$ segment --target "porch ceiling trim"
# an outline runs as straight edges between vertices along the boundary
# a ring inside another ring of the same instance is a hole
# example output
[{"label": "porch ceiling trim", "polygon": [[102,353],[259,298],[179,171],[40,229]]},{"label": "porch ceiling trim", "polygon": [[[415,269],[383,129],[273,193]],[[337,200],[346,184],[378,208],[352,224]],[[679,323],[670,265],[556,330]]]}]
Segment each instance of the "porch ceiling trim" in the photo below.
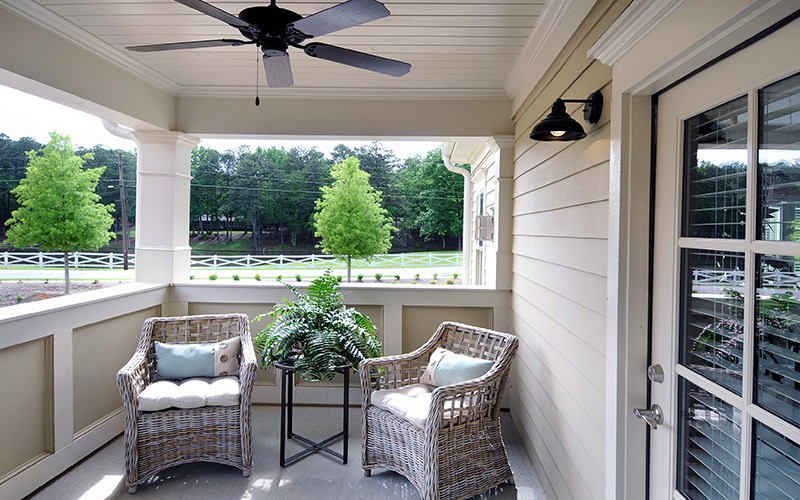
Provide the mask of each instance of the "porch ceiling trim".
[{"label": "porch ceiling trim", "polygon": [[541,17],[520,53],[505,82],[504,89],[513,102],[512,111],[515,112],[552,64],[579,26],[594,5],[595,0],[565,0],[547,2]]},{"label": "porch ceiling trim", "polygon": [[[308,88],[270,88],[266,92],[262,89],[261,94],[262,98],[289,100],[294,99],[329,99],[334,98],[368,100],[387,100],[387,89],[367,88],[322,88],[318,89]],[[396,91],[392,97],[398,99],[431,100],[475,100],[498,99],[507,100],[508,96],[503,90],[485,89],[481,90],[469,89],[444,89],[404,89]],[[177,94],[183,97],[205,97],[217,99],[249,97],[254,98],[256,90],[254,85],[234,88],[230,87],[200,86],[183,87]]]},{"label": "porch ceiling trim", "polygon": [[162,91],[176,96],[180,86],[125,53],[114,49],[103,41],[55,14],[51,11],[34,2],[25,2],[23,9],[18,0],[0,0],[0,6],[15,15],[54,34],[68,42],[119,68]]}]

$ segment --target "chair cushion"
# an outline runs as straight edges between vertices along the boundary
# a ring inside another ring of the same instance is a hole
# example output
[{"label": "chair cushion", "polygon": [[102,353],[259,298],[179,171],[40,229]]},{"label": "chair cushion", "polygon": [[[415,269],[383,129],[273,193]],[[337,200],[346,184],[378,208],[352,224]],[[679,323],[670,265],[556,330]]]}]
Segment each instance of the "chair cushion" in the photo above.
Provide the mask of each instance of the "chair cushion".
[{"label": "chair cushion", "polygon": [[[406,419],[419,428],[424,428],[429,411],[434,387],[426,384],[414,384],[396,389],[385,389],[374,391],[371,395],[371,404]],[[445,399],[442,418],[446,420],[457,418],[462,414],[461,410],[468,409],[469,399],[460,398],[458,399]]]},{"label": "chair cushion", "polygon": [[440,386],[450,385],[477,378],[487,373],[494,363],[493,361],[476,358],[456,353],[443,348],[437,348],[431,356],[428,364],[419,381],[428,385]]},{"label": "chair cushion", "polygon": [[374,391],[371,395],[371,403],[376,406],[408,420],[419,428],[423,428],[426,420],[431,400],[432,386],[425,384],[414,384],[396,389],[385,389]]},{"label": "chair cushion", "polygon": [[239,366],[238,355],[240,348],[240,340],[237,336],[217,343],[204,343],[170,344],[155,341],[157,375],[162,379],[177,380],[195,377],[214,377],[232,375],[237,375]]},{"label": "chair cushion", "polygon": [[149,384],[138,396],[138,407],[140,411],[158,411],[173,407],[184,409],[196,408],[204,406],[234,406],[239,404],[239,382],[237,377],[233,376],[212,378],[191,378],[180,381],[170,380],[159,380]]}]

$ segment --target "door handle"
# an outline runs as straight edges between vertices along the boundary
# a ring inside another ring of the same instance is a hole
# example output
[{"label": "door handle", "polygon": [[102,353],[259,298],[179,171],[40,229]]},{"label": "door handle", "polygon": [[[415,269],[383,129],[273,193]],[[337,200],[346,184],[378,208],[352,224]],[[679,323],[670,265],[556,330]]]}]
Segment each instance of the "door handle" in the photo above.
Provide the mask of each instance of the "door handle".
[{"label": "door handle", "polygon": [[634,416],[643,419],[649,425],[651,429],[656,430],[658,426],[663,423],[663,412],[661,408],[658,404],[653,404],[650,409],[641,409],[637,408],[633,410]]}]

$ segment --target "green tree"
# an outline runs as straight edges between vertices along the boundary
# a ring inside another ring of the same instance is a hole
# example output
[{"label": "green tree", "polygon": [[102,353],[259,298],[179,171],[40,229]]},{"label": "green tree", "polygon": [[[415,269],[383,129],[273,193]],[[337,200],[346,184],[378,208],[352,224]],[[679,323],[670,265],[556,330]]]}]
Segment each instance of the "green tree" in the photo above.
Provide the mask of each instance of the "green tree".
[{"label": "green tree", "polygon": [[[135,220],[136,184],[136,167],[137,159],[135,153],[118,149],[114,150],[106,148],[100,145],[96,145],[90,149],[76,147],[75,154],[82,157],[86,160],[84,164],[85,169],[107,167],[99,181],[97,191],[101,198],[100,203],[105,204],[114,204],[116,208],[114,231],[122,237],[122,196],[119,179],[119,167],[121,162],[123,173],[123,188],[125,195],[125,216],[129,222]],[[85,153],[91,153],[88,157]]]},{"label": "green tree", "polygon": [[386,209],[382,207],[381,193],[370,186],[368,174],[360,169],[358,158],[349,157],[333,166],[331,172],[334,182],[329,186],[322,186],[322,197],[317,200],[314,218],[315,234],[322,239],[319,245],[323,252],[346,260],[347,268],[347,280],[351,282],[351,258],[370,258],[376,254],[387,252],[391,246],[391,234],[394,229]]},{"label": "green tree", "polygon": [[[44,146],[33,139],[26,137],[15,140],[10,139],[7,135],[0,133],[0,221],[7,220],[18,206],[11,192],[19,183],[24,176],[28,161],[26,153],[30,151],[38,151]],[[1,226],[0,232],[4,232],[5,227]]]},{"label": "green tree", "polygon": [[272,148],[266,149],[259,147],[253,152],[246,146],[240,146],[235,153],[227,152],[221,156],[223,163],[231,162],[229,189],[224,210],[230,213],[234,217],[247,223],[252,233],[252,247],[254,251],[259,249],[262,225],[266,221],[274,220],[276,209],[269,195],[272,189],[278,164],[284,160],[286,153],[284,149]]},{"label": "green tree", "polygon": [[204,223],[206,222],[219,233],[219,220],[224,200],[225,191],[223,187],[223,172],[220,153],[214,149],[203,147],[196,147],[192,150],[191,159],[192,184],[190,195],[190,216],[192,220],[196,221],[199,233],[203,236],[207,229]]},{"label": "green tree", "polygon": [[446,169],[443,162],[440,148],[429,152],[425,158],[414,157],[407,160],[406,165],[399,173],[399,183],[406,200],[403,212],[404,223],[418,228],[421,236],[427,240],[440,236],[444,249],[445,237],[450,236],[461,237],[463,225],[463,177]]},{"label": "green tree", "polygon": [[65,293],[69,294],[69,252],[84,250],[94,251],[107,243],[113,235],[109,230],[113,222],[114,205],[103,205],[99,203],[100,197],[96,192],[97,183],[105,168],[84,169],[85,158],[75,155],[70,137],[51,132],[50,141],[40,153],[32,151],[28,153],[29,162],[25,177],[12,192],[16,197],[20,207],[12,212],[12,216],[6,223],[9,227],[6,235],[8,240],[17,247],[37,246],[44,251],[61,250],[64,256]]},{"label": "green tree", "polygon": [[[315,209],[315,203],[319,196],[319,187],[330,183],[331,179],[330,173],[331,165],[325,158],[323,153],[315,148],[307,149],[300,147],[295,147],[290,150],[286,159],[281,168],[278,186],[280,191],[275,194],[281,208],[281,225],[287,228],[290,238],[290,245],[296,246],[298,238],[305,235],[309,236],[312,229],[312,219]],[[281,226],[281,244],[283,244],[283,231]]]}]

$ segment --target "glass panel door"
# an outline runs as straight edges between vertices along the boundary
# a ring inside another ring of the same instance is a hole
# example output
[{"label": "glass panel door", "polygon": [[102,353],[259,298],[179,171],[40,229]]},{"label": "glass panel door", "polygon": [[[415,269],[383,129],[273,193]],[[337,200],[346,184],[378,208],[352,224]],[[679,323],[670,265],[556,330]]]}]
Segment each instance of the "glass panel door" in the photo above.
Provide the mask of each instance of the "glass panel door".
[{"label": "glass panel door", "polygon": [[[696,500],[734,500],[740,498],[740,473],[742,458],[742,421],[741,402],[747,329],[746,313],[748,272],[746,245],[748,214],[748,99],[745,95],[686,119],[684,125],[682,228],[679,242],[681,266],[680,287],[681,291],[678,356],[678,440],[677,489],[686,498]],[[727,240],[736,240],[737,251],[723,250],[730,245]]]},{"label": "glass panel door", "polygon": [[[763,84],[733,83],[743,66],[731,64],[722,68],[711,68],[659,97],[653,284],[652,360],[664,365],[665,383],[651,385],[651,401],[664,407],[663,424],[650,434],[650,497],[699,500],[800,499],[800,72]],[[715,103],[714,92],[724,95],[728,82],[731,90]]]}]

